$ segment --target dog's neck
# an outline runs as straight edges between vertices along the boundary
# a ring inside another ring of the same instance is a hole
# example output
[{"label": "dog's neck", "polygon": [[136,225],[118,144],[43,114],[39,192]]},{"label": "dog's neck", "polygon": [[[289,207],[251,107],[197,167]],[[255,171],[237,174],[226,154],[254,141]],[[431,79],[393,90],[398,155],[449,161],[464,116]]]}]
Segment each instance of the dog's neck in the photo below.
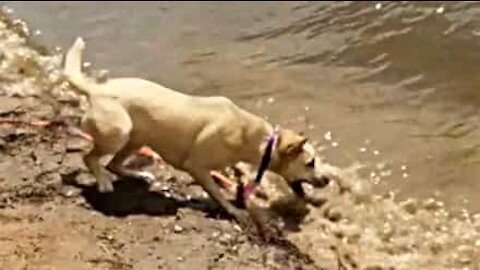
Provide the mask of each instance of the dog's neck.
[{"label": "dog's neck", "polygon": [[[275,131],[274,127],[268,123],[264,123],[261,127],[257,128],[253,134],[249,137],[248,141],[248,145],[249,153],[247,153],[247,157],[248,162],[255,166],[258,166],[264,154],[270,137]],[[275,145],[272,155],[272,162],[274,162],[276,149]]]}]

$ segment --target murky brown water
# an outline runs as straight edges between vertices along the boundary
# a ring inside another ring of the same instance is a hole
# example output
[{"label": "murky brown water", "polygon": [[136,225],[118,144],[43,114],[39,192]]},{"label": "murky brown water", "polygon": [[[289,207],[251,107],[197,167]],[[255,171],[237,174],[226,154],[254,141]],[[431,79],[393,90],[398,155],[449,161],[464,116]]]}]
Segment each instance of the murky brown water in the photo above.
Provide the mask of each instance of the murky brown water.
[{"label": "murky brown water", "polygon": [[478,116],[480,81],[478,77],[480,38],[480,4],[475,2],[177,2],[7,2],[16,16],[25,19],[33,29],[38,28],[42,33],[36,37],[43,43],[67,48],[78,34],[87,41],[87,58],[95,68],[108,68],[112,75],[128,75],[146,77],[185,92],[206,95],[220,94],[230,97],[247,108],[270,117],[277,122],[300,129],[307,129],[311,137],[327,147],[323,152],[330,163],[342,166],[357,162],[368,165],[362,172],[383,191],[394,189],[409,197],[439,195],[452,206],[465,206],[474,211],[480,210],[480,166]]}]

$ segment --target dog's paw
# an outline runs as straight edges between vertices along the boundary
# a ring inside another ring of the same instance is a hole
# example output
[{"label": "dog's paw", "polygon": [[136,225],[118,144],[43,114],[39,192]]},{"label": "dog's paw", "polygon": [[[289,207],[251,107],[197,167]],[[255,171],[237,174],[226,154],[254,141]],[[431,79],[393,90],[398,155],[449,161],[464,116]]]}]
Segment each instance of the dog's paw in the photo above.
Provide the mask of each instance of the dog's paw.
[{"label": "dog's paw", "polygon": [[109,193],[114,191],[114,189],[113,184],[109,181],[99,181],[97,185],[97,189],[99,193]]}]

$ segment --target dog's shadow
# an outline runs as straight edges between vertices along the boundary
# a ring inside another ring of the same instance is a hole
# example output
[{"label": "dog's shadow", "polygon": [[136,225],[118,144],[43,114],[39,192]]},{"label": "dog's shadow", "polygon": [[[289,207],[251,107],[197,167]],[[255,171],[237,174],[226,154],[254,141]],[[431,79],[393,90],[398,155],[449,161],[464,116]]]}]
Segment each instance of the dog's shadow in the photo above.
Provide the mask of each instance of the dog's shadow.
[{"label": "dog's shadow", "polygon": [[144,181],[133,178],[123,178],[113,182],[114,192],[103,193],[99,192],[96,185],[85,185],[77,183],[76,178],[80,172],[75,172],[63,176],[63,183],[70,186],[80,189],[80,196],[84,198],[88,206],[101,213],[108,216],[112,216],[123,217],[131,215],[142,215],[159,216],[176,215],[180,208],[188,208],[205,212],[207,216],[228,219],[229,217],[209,198],[205,199],[201,198],[183,199],[176,196],[169,196],[164,193],[150,190],[150,185]]},{"label": "dog's shadow", "polygon": [[[176,215],[179,209],[186,208],[204,212],[207,217],[219,219],[232,219],[211,198],[199,198],[183,199],[173,195],[168,196],[164,193],[151,190],[149,184],[144,181],[133,178],[123,178],[113,182],[114,192],[104,193],[99,192],[96,185],[87,185],[79,184],[76,179],[81,172],[77,171],[63,176],[63,180],[64,184],[80,189],[80,196],[84,198],[88,206],[97,211],[107,216],[123,217],[131,215],[168,216]],[[299,225],[303,220],[309,211],[302,204],[298,204],[293,200],[286,198],[273,204],[270,210],[256,211],[250,211],[252,215],[260,215],[258,216],[271,215],[282,216],[286,224],[285,230],[294,231],[298,231]]]},{"label": "dog's shadow", "polygon": [[81,186],[82,191],[81,195],[92,208],[106,215],[113,216],[125,216],[138,214],[155,215],[175,215],[179,209],[184,203],[173,198],[167,198],[164,194],[149,191],[148,184],[137,179],[121,179],[113,183],[115,191],[107,193],[99,193],[96,186]]}]

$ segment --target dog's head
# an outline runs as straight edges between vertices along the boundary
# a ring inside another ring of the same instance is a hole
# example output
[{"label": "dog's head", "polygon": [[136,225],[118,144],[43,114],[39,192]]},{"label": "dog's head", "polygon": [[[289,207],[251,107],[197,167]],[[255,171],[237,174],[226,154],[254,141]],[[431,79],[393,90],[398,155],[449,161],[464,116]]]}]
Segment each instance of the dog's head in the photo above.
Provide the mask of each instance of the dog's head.
[{"label": "dog's head", "polygon": [[279,134],[276,151],[276,162],[272,169],[281,176],[291,185],[306,182],[316,186],[325,186],[329,180],[324,177],[319,176],[316,167],[317,161],[318,163],[316,152],[314,147],[303,134],[300,134],[287,129],[280,129]]}]

